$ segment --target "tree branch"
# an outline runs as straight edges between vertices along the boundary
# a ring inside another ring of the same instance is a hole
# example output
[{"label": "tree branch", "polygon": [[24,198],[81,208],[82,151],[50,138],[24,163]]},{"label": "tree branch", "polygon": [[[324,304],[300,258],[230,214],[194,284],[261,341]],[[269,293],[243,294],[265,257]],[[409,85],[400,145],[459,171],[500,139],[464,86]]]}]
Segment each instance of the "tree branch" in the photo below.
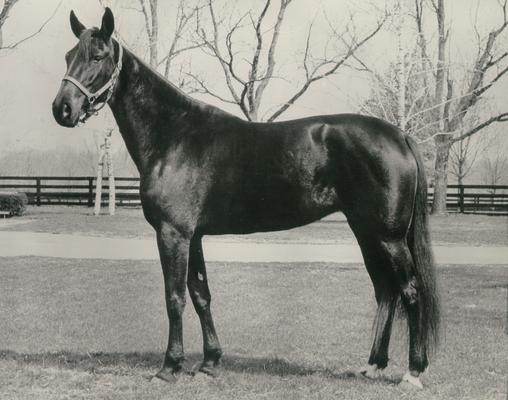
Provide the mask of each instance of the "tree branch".
[{"label": "tree branch", "polygon": [[227,99],[217,94],[208,88],[202,79],[195,75],[187,72],[186,75],[193,79],[200,87],[200,89],[197,89],[193,91],[195,92],[209,95],[223,102],[231,104],[237,104],[235,100]]},{"label": "tree branch", "polygon": [[[258,75],[259,57],[262,49],[263,43],[263,39],[261,29],[261,25],[265,16],[270,5],[270,0],[266,0],[265,5],[260,14],[254,27],[255,31],[257,44],[256,49],[253,56],[251,64],[251,70],[249,75],[249,79],[252,83],[257,79]],[[254,99],[254,85],[253,83],[249,85],[246,93],[250,107],[251,112],[253,111]]]},{"label": "tree branch", "polygon": [[493,123],[498,122],[508,122],[508,112],[504,112],[481,123],[476,126],[465,133],[457,137],[452,139],[453,144],[454,143],[463,140],[471,136],[485,128]]},{"label": "tree branch", "polygon": [[196,28],[198,36],[203,42],[203,43],[219,61],[223,71],[227,86],[234,100],[240,107],[245,116],[249,119],[249,114],[243,103],[242,103],[239,95],[233,85],[232,79],[235,79],[231,74],[231,68],[228,61],[224,59],[219,48],[219,38],[218,23],[216,18],[212,0],[207,0],[208,8],[211,19],[213,32],[213,37],[212,41],[207,39],[204,29],[199,26],[199,17],[197,20],[197,26]]},{"label": "tree branch", "polygon": [[[335,73],[351,56],[374,36],[378,33],[386,21],[387,17],[385,14],[385,17],[377,23],[376,27],[359,41],[355,41],[354,39],[347,49],[346,54],[336,61],[329,60],[325,60],[319,64],[311,73],[310,76],[296,93],[292,96],[277,110],[268,118],[268,121],[273,121],[281,115],[303,95],[313,83]],[[333,66],[318,75],[318,70],[324,66],[329,64],[333,64]],[[344,40],[341,36],[339,40]]]},{"label": "tree branch", "polygon": [[184,31],[189,22],[197,13],[200,7],[194,7],[190,13],[186,14],[184,8],[184,0],[180,0],[178,6],[178,10],[176,18],[176,25],[175,32],[171,41],[170,47],[166,55],[158,64],[159,65],[165,62],[165,70],[164,74],[166,78],[168,78],[172,60],[176,57],[184,52],[197,48],[202,46],[202,44],[196,44],[190,45],[177,49],[179,43],[182,37]]},{"label": "tree branch", "polygon": [[[41,32],[49,22],[53,18],[60,7],[63,1],[64,0],[60,0],[53,12],[43,23],[39,28],[39,29],[34,32],[26,37],[11,44],[6,46],[2,47],[2,43],[0,41],[0,49],[8,49],[10,50],[15,48],[19,45],[28,40],[32,38]],[[6,11],[5,16],[1,17],[4,12],[5,8],[9,6],[12,7],[17,0],[11,0],[10,2],[6,0],[4,7],[0,16],[0,30],[4,22],[8,15],[9,10]],[[1,37],[1,31],[0,33],[0,39]]]},{"label": "tree branch", "polygon": [[291,2],[291,0],[281,0],[279,11],[277,16],[277,20],[273,29],[272,37],[268,51],[267,60],[267,68],[265,74],[263,75],[263,79],[256,89],[255,98],[256,105],[255,108],[259,108],[259,105],[264,92],[268,84],[270,76],[272,77],[275,67],[275,52],[280,32],[281,27],[283,22],[286,10],[288,6]]},{"label": "tree branch", "polygon": [[[486,89],[479,90],[483,85],[483,81],[487,70],[506,57],[504,54],[494,60],[492,53],[497,39],[502,32],[508,27],[507,8],[508,0],[504,0],[500,5],[503,15],[503,21],[499,28],[493,30],[488,34],[486,43],[475,63],[473,69],[473,73],[467,89],[469,95],[463,97],[457,106],[455,116],[450,122],[452,129],[458,126],[469,109],[476,104],[482,94],[492,86],[487,85]],[[500,78],[493,79],[492,84]],[[506,71],[501,71],[501,77]]]}]

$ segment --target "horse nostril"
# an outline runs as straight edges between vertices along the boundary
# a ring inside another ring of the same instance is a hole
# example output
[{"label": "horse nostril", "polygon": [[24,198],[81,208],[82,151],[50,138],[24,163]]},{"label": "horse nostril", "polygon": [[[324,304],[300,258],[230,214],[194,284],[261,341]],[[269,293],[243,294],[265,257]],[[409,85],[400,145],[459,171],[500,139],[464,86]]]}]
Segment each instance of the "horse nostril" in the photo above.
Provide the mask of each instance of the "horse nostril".
[{"label": "horse nostril", "polygon": [[68,119],[70,117],[71,113],[71,107],[66,103],[64,103],[62,109],[62,118],[64,119]]}]

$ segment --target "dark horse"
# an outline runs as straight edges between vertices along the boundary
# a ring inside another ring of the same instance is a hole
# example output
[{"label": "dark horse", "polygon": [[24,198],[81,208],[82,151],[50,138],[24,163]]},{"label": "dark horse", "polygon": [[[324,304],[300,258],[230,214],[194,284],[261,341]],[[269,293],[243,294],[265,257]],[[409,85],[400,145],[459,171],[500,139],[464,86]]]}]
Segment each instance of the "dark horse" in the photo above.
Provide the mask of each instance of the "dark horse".
[{"label": "dark horse", "polygon": [[238,234],[289,229],[309,223],[339,210],[343,212],[360,245],[366,266],[374,287],[378,308],[374,326],[375,336],[365,376],[374,376],[387,365],[392,322],[399,301],[407,317],[409,329],[409,370],[404,379],[420,386],[419,376],[428,365],[428,353],[437,340],[439,312],[434,269],[427,224],[426,199],[426,180],[422,163],[414,141],[386,122],[375,118],[350,114],[319,116],[274,123],[248,122],[185,95],[111,37],[114,30],[114,19],[111,11],[106,8],[101,28],[86,29],[71,11],[71,27],[80,42],[66,54],[67,72],[53,105],[53,115],[60,125],[72,127],[85,120],[107,102],[110,106],[128,150],[140,173],[140,194],[145,218],[155,228],[165,284],[165,292],[169,325],[169,339],[163,367],[156,376],[168,380],[181,370],[184,357],[182,338],[182,319],[187,287],[202,328],[205,355],[200,370],[213,375],[222,353],[215,330],[210,307],[210,296],[201,242],[204,235]]}]

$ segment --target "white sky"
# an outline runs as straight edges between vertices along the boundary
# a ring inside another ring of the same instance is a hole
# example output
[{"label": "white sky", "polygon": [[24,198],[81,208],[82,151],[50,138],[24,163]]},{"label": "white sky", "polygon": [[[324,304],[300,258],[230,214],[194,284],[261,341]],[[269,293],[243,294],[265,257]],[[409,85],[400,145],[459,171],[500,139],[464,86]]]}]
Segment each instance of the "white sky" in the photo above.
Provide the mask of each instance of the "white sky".
[{"label": "white sky", "polygon": [[[58,89],[65,70],[64,53],[77,42],[69,27],[68,16],[72,8],[86,26],[100,25],[102,10],[98,1],[86,0],[64,0],[54,17],[40,34],[19,46],[16,50],[0,53],[0,135],[3,144],[0,154],[23,147],[44,148],[59,146],[91,145],[94,141],[94,130],[100,131],[107,123],[107,112],[90,120],[85,127],[69,130],[56,125],[51,114],[51,103]],[[310,22],[315,18],[315,47],[319,48],[325,40],[326,27],[324,23],[324,15],[340,27],[349,10],[354,12],[360,29],[367,29],[375,22],[372,4],[381,5],[383,1],[362,2],[350,0],[292,0],[280,39],[280,50],[278,54],[279,73],[287,78],[268,92],[270,102],[281,101],[292,93],[302,75],[295,73],[294,63],[302,56],[304,38]],[[283,115],[283,119],[311,115],[358,111],[357,106],[368,93],[369,89],[367,78],[350,69],[342,69],[339,75],[315,85],[290,111]],[[19,0],[4,27],[4,44],[8,44],[35,31],[53,11],[60,0]],[[451,51],[456,66],[462,68],[464,60],[470,59],[474,37],[471,23],[474,17],[476,0],[448,0],[448,22],[453,25],[453,31]],[[141,15],[135,11],[113,9],[116,16],[117,31],[130,43],[140,43],[135,50],[140,57],[145,39]],[[385,32],[374,39],[361,55],[372,64],[381,67],[394,59],[394,37]],[[501,19],[494,0],[481,0],[479,10],[479,26],[484,32]],[[199,53],[193,53],[191,66],[212,80],[221,72],[216,65]],[[505,78],[492,93],[492,110],[508,105],[508,79]],[[164,14],[170,0],[161,0],[161,36],[169,35],[174,16]],[[233,13],[242,13],[252,5],[262,4],[259,0],[238,0],[235,11],[227,10]],[[206,100],[239,115],[237,109],[228,107],[208,97]],[[215,78],[215,82],[221,82],[220,78]],[[507,44],[506,35],[503,44]]]}]

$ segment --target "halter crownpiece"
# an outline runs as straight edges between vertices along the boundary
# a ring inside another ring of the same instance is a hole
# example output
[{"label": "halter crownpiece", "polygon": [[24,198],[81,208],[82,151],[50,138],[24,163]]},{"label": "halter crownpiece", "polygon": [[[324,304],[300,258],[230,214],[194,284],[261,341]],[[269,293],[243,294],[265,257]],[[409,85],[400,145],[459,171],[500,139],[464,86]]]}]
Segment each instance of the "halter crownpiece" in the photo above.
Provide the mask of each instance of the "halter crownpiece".
[{"label": "halter crownpiece", "polygon": [[[87,98],[89,106],[83,115],[79,117],[79,122],[83,123],[93,115],[97,115],[99,111],[103,108],[110,99],[113,93],[114,87],[122,68],[123,49],[120,43],[117,42],[119,51],[118,52],[118,60],[114,70],[109,80],[103,86],[93,93],[88,90],[83,84],[73,77],[69,75],[65,75],[62,80],[64,81],[68,81],[75,85]],[[95,107],[95,103],[100,96],[108,90],[106,99]]]}]

